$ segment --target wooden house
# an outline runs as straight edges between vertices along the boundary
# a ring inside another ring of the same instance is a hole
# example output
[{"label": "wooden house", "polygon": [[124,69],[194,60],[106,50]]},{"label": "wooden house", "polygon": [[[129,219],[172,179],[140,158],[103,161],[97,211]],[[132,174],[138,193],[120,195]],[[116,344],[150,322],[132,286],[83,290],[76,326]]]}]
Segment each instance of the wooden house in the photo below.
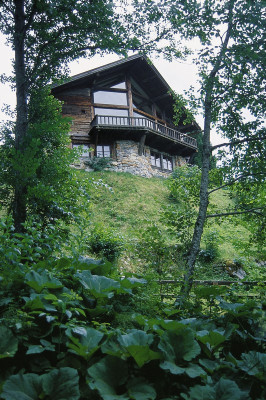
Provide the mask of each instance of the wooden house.
[{"label": "wooden house", "polygon": [[195,135],[201,130],[195,122],[183,125],[184,116],[180,121],[179,126],[174,126],[173,106],[174,102],[169,85],[146,57],[139,55],[129,57],[74,76],[64,83],[54,87],[52,92],[55,97],[63,101],[63,114],[72,118],[71,141],[73,146],[83,146],[83,157],[107,157],[112,159],[112,170],[123,171],[148,177],[153,176],[161,176],[169,174],[173,168],[186,162],[197,149]]}]

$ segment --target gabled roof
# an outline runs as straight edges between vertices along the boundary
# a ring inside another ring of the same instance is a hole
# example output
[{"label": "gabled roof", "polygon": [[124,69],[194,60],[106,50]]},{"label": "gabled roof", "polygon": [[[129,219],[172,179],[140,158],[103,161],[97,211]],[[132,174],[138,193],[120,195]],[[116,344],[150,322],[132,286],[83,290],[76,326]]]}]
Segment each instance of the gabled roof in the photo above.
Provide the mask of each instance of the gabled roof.
[{"label": "gabled roof", "polygon": [[[174,102],[171,93],[171,88],[149,59],[143,55],[136,54],[127,58],[122,59],[82,73],[72,76],[63,83],[58,85],[54,85],[52,91],[55,95],[60,92],[74,87],[91,88],[102,85],[106,82],[114,77],[124,79],[126,75],[131,76],[141,87],[146,93],[158,106],[166,111],[168,115],[173,116],[173,104]],[[192,128],[191,124],[190,127],[182,126],[182,131],[184,132],[193,130],[198,131],[201,129],[195,121]]]},{"label": "gabled roof", "polygon": [[84,83],[88,83],[93,81],[93,77],[102,75],[103,77],[106,73],[111,74],[115,72],[125,72],[132,69],[133,66],[138,68],[144,68],[148,72],[152,73],[154,77],[157,77],[162,83],[167,91],[167,92],[171,90],[170,86],[168,84],[159,72],[150,61],[146,56],[137,54],[132,56],[113,62],[73,76],[69,78],[63,83],[58,85],[54,85],[54,90],[60,87],[60,89],[76,86],[76,84]]}]

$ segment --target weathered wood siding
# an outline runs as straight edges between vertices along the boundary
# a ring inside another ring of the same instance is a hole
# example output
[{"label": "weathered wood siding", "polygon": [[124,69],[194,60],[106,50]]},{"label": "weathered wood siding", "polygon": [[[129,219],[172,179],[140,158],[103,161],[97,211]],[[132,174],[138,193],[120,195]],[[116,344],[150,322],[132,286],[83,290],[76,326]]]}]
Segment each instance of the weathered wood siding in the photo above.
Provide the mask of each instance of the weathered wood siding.
[{"label": "weathered wood siding", "polygon": [[93,118],[93,109],[92,105],[90,92],[89,88],[73,88],[60,92],[56,97],[63,102],[62,114],[66,116],[72,118],[72,125],[70,133],[73,142],[77,141],[86,143],[88,140],[88,133],[90,128],[90,124]]}]

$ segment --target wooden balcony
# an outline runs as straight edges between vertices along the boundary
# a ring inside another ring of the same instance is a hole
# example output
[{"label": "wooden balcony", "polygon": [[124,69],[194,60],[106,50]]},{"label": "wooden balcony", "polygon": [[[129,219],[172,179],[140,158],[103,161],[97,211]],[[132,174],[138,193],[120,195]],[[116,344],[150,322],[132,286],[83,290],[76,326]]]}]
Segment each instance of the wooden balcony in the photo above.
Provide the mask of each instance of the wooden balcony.
[{"label": "wooden balcony", "polygon": [[104,129],[108,128],[113,130],[118,129],[128,130],[133,131],[133,130],[142,131],[160,136],[182,146],[195,150],[197,149],[197,141],[193,138],[174,129],[159,123],[148,118],[140,117],[114,116],[96,115],[91,123],[91,131],[93,128]]}]

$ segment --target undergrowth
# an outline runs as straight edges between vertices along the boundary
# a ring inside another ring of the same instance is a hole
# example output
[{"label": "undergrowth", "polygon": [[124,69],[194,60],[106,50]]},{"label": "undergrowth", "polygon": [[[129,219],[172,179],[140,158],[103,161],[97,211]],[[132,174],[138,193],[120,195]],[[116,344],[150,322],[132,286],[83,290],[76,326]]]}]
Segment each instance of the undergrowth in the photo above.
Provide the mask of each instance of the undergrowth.
[{"label": "undergrowth", "polygon": [[[265,345],[265,319],[262,291],[258,288],[257,293],[259,297],[251,300],[239,297],[239,289],[202,288],[194,291],[185,308],[178,309],[168,302],[163,303],[156,295],[156,284],[148,272],[145,280],[133,274],[119,274],[114,265],[108,261],[92,259],[77,253],[55,257],[51,249],[55,241],[58,247],[65,239],[52,230],[47,232],[48,238],[38,234],[39,230],[37,225],[28,226],[26,232],[18,235],[14,231],[10,220],[3,227],[0,237],[1,254],[0,285],[0,398],[6,400],[83,400],[87,399],[98,400],[197,400],[201,398],[211,400],[263,400],[266,394],[264,381],[266,366]],[[11,251],[7,257],[3,257],[3,248]]]}]

